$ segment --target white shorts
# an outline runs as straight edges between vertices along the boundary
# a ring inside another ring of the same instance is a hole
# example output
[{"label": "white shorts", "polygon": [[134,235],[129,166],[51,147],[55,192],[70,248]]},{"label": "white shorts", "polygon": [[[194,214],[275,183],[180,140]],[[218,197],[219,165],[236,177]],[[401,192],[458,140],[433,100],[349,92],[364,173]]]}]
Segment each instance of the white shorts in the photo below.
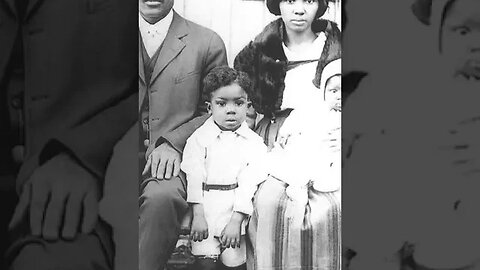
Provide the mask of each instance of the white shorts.
[{"label": "white shorts", "polygon": [[207,256],[218,257],[226,267],[233,267],[241,265],[246,262],[246,248],[245,235],[242,235],[241,238],[240,247],[223,249],[219,240],[212,235],[208,235],[210,236],[206,239],[205,239],[200,242],[192,242],[192,253],[196,256]]}]

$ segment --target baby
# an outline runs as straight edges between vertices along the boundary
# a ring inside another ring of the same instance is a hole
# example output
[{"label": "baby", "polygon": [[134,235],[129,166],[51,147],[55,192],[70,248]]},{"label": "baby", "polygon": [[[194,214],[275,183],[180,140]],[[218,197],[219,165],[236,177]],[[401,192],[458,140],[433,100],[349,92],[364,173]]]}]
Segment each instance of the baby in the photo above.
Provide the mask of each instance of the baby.
[{"label": "baby", "polygon": [[261,164],[267,150],[262,138],[250,129],[246,121],[249,102],[248,97],[252,90],[251,82],[246,74],[225,66],[215,68],[207,75],[204,81],[204,92],[206,96],[208,109],[211,116],[202,126],[197,129],[187,141],[184,151],[181,167],[187,177],[187,202],[193,207],[193,218],[191,232],[192,242],[192,253],[198,258],[194,269],[214,269],[217,258],[227,267],[238,269],[244,269],[246,260],[245,237],[245,225],[246,219],[253,211],[252,199],[258,184],[267,177]]},{"label": "baby", "polygon": [[271,175],[283,180],[289,184],[286,191],[290,198],[296,200],[301,204],[306,204],[308,198],[307,193],[309,185],[316,190],[326,192],[337,191],[340,187],[340,173],[341,155],[340,151],[341,135],[341,60],[339,59],[328,64],[323,70],[321,80],[321,87],[318,92],[317,98],[309,100],[303,107],[293,110],[287,118],[279,131],[279,137],[270,155],[273,162],[278,164],[284,162],[286,166],[271,166]]}]

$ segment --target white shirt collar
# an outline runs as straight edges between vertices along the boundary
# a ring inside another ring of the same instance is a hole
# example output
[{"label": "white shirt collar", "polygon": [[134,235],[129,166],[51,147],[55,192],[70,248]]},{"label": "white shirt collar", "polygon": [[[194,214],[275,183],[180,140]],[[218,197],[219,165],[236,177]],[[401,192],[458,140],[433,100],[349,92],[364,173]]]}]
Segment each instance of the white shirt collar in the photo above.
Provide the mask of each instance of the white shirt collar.
[{"label": "white shirt collar", "polygon": [[154,24],[150,24],[144,19],[139,12],[139,28],[142,39],[148,54],[151,58],[154,53],[160,46],[163,42],[173,21],[173,9],[171,9],[169,13],[162,19]]},{"label": "white shirt collar", "polygon": [[248,126],[248,125],[245,120],[238,129],[234,131],[222,131],[217,125],[214,121],[212,117],[209,117],[205,123],[203,127],[203,131],[201,135],[208,141],[218,138],[222,133],[233,133],[247,139],[250,139],[253,132]]},{"label": "white shirt collar", "polygon": [[154,31],[161,33],[167,33],[170,26],[173,20],[173,9],[171,9],[169,13],[162,19],[154,24],[151,24],[146,21],[139,12],[139,27],[143,35],[143,32]]}]

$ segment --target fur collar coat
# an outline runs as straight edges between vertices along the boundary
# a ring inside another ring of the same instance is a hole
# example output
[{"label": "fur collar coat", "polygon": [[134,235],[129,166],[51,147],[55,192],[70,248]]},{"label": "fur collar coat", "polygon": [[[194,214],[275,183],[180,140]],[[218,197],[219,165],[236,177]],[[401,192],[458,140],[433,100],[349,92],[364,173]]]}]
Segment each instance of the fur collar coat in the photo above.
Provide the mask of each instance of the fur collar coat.
[{"label": "fur collar coat", "polygon": [[[234,69],[248,73],[253,82],[254,94],[251,98],[256,111],[267,116],[275,117],[275,115],[280,109],[282,102],[285,85],[284,81],[286,74],[288,61],[282,47],[285,33],[283,21],[280,18],[267,25],[259,35],[239,52],[234,61]],[[324,68],[331,61],[341,58],[341,33],[336,24],[330,21],[320,19],[313,22],[312,28],[315,33],[325,32],[327,38],[320,58],[318,62],[316,73],[312,83],[319,89],[321,75]]]}]

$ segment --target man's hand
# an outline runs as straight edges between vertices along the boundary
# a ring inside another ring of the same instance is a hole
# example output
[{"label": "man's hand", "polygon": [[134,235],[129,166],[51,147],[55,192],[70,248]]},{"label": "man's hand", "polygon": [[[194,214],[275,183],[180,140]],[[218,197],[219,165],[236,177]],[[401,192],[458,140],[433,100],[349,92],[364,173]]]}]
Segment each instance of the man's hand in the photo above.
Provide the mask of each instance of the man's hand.
[{"label": "man's hand", "polygon": [[203,205],[199,204],[194,204],[193,207],[193,218],[191,228],[191,237],[193,241],[197,241],[200,242],[203,240],[208,238],[209,234],[208,229],[208,225],[204,215]]},{"label": "man's hand", "polygon": [[100,189],[98,181],[94,176],[82,167],[73,159],[68,154],[59,154],[48,161],[36,170],[25,184],[13,216],[9,225],[10,229],[14,227],[20,223],[28,212],[29,216],[31,234],[35,236],[40,236],[47,240],[57,240],[61,234],[62,238],[69,240],[75,238],[81,224],[81,232],[87,234],[91,232],[95,226],[98,216],[98,201],[100,197]]},{"label": "man's hand", "polygon": [[173,176],[174,177],[178,176],[180,172],[181,154],[175,149],[167,142],[165,142],[153,150],[149,156],[147,162],[143,171],[141,175],[146,175],[150,168],[151,177],[155,178],[164,179],[169,179]]},{"label": "man's hand", "polygon": [[220,236],[220,243],[221,241],[223,247],[226,248],[233,248],[240,247],[240,243],[241,225],[246,215],[238,212],[234,212],[229,222],[223,230]]}]

